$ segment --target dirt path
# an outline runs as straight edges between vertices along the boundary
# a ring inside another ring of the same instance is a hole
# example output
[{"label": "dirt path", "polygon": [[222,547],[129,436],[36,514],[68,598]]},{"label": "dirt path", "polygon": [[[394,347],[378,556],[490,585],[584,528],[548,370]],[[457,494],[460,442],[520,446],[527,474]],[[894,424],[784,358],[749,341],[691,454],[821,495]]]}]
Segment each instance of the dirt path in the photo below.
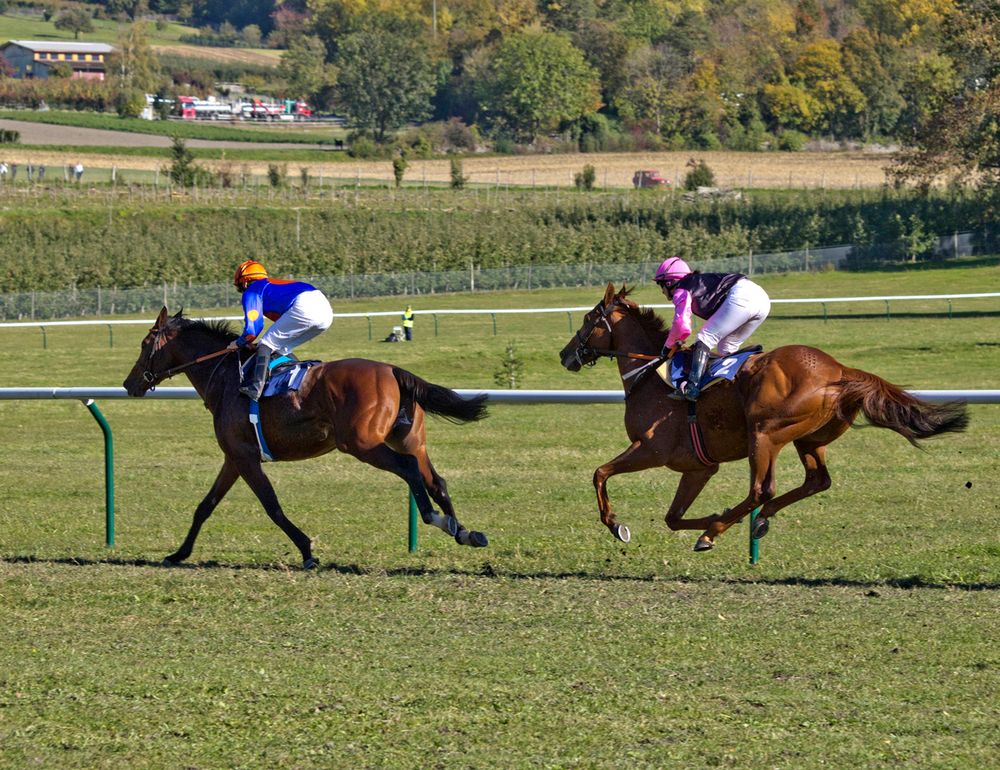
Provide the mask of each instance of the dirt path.
[{"label": "dirt path", "polygon": [[[472,184],[504,186],[573,187],[575,177],[587,164],[595,167],[597,188],[629,188],[636,169],[656,169],[676,184],[681,183],[691,160],[705,161],[715,173],[719,187],[783,189],[881,187],[892,156],[885,153],[842,152],[755,153],[688,151],[684,152],[583,154],[469,157],[462,159],[462,172]],[[69,153],[32,151],[32,145],[69,145],[107,147],[107,154],[88,153],[83,163],[92,169],[153,171],[164,167],[163,159],[116,155],[115,147],[169,147],[172,141],[167,137],[32,123],[24,121],[0,120],[0,127],[21,131],[21,145],[0,146],[0,160],[22,164],[30,162],[55,167],[71,165],[78,160]],[[339,153],[329,162],[301,163],[313,178],[392,181],[393,173],[391,161],[355,161]],[[449,160],[411,161],[405,176],[408,183],[448,183],[451,170]],[[210,169],[225,167],[254,174],[267,174],[268,162],[199,161]],[[248,143],[191,139],[185,143],[192,148],[246,149]],[[253,143],[253,149],[304,149],[310,145]],[[295,177],[300,169],[292,163],[287,171]]]}]

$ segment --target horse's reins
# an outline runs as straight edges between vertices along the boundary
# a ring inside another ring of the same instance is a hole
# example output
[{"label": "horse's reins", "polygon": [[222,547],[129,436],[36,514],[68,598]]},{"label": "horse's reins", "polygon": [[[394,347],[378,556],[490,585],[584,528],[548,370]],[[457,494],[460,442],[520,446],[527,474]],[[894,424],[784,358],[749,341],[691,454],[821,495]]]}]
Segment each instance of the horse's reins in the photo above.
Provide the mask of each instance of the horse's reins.
[{"label": "horse's reins", "polygon": [[152,358],[159,348],[159,343],[163,330],[155,329],[155,336],[149,357],[147,361],[147,368],[143,373],[143,379],[149,384],[167,379],[186,369],[205,361],[210,360],[234,351],[227,347],[214,352],[203,355],[183,364],[170,368],[159,373],[152,371]]}]

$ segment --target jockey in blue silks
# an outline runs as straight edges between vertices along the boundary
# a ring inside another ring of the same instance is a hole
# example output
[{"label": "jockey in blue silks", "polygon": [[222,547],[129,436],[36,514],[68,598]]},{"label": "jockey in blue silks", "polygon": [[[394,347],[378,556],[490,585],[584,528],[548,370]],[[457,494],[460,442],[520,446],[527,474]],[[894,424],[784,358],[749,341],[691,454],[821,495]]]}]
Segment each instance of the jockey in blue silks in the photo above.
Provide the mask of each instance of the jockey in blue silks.
[{"label": "jockey in blue silks", "polygon": [[[252,375],[240,388],[240,392],[255,402],[259,398],[264,386],[271,358],[277,353],[287,354],[295,347],[314,338],[330,327],[333,319],[333,312],[329,301],[323,293],[308,283],[269,278],[266,269],[258,262],[249,260],[240,264],[235,273],[234,284],[241,293],[245,327],[239,337],[230,344],[230,349],[256,345],[256,359]],[[262,334],[264,316],[275,322]]]}]

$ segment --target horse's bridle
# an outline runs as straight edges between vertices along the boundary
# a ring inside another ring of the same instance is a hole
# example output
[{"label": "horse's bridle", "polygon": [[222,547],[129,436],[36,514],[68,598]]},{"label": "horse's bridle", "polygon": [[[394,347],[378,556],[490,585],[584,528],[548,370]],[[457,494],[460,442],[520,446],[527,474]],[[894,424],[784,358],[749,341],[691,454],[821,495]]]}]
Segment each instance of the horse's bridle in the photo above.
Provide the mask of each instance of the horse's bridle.
[{"label": "horse's bridle", "polygon": [[161,341],[164,332],[162,328],[152,327],[148,333],[155,335],[146,362],[146,367],[142,374],[142,379],[150,385],[148,391],[156,390],[154,383],[160,382],[194,365],[228,353],[232,351],[228,347],[196,358],[183,364],[178,365],[157,373],[153,371],[152,363],[155,353],[167,343]]},{"label": "horse's bridle", "polygon": [[[573,353],[573,357],[581,366],[585,365],[592,366],[596,364],[597,358],[604,356],[614,356],[613,352],[587,347],[590,338],[598,326],[603,323],[611,335],[612,328],[608,318],[620,304],[617,296],[609,305],[605,305],[603,300],[597,304],[592,312],[599,312],[599,315],[592,319],[590,323],[576,332],[574,336],[578,344]],[[591,360],[585,361],[582,355],[594,356]]]}]

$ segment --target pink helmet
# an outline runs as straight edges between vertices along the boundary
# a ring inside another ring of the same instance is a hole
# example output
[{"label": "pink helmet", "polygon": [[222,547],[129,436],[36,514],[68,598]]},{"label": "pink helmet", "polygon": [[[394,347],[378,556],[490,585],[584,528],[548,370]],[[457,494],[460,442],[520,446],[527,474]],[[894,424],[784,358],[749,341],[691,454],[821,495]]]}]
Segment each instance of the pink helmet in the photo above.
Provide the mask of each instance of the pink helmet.
[{"label": "pink helmet", "polygon": [[673,283],[679,280],[692,272],[687,263],[677,256],[673,256],[661,263],[654,276],[654,281],[658,283],[662,282]]}]

